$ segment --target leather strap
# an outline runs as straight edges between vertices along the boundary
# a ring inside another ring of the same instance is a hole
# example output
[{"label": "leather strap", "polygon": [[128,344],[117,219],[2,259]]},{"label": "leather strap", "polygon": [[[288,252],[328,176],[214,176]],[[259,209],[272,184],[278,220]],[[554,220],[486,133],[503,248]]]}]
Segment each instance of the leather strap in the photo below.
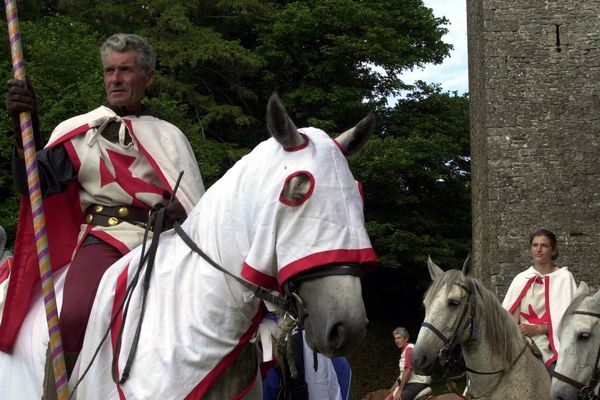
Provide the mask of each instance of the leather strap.
[{"label": "leather strap", "polygon": [[114,206],[92,205],[86,209],[86,214],[85,221],[89,224],[101,226],[114,226],[119,224],[122,222],[128,222],[136,224],[147,224],[149,218],[152,213],[153,209],[145,209],[129,206],[122,205],[118,206]]}]

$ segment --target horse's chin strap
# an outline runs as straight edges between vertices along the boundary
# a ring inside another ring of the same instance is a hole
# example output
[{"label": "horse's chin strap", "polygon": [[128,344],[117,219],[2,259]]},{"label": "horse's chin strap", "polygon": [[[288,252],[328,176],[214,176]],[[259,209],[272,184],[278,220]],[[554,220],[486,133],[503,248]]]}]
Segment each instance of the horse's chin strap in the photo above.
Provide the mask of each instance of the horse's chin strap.
[{"label": "horse's chin strap", "polygon": [[[584,384],[560,373],[553,371],[552,376],[565,383],[569,384],[579,390],[578,399],[583,400],[596,400],[600,399],[600,398],[594,391],[594,385],[591,384],[589,385]],[[596,366],[595,370],[599,369]],[[593,374],[596,375],[596,373]],[[591,378],[594,379],[594,377]]]},{"label": "horse's chin strap", "polygon": [[[600,346],[597,352],[593,371],[590,380],[587,384],[577,381],[569,377],[554,371],[552,373],[553,377],[557,378],[557,379],[573,386],[579,390],[578,400],[600,400],[600,396],[594,392],[595,387],[600,383],[600,368],[598,364],[600,360]],[[588,315],[600,319],[600,313],[585,311],[575,310],[572,314]]]}]

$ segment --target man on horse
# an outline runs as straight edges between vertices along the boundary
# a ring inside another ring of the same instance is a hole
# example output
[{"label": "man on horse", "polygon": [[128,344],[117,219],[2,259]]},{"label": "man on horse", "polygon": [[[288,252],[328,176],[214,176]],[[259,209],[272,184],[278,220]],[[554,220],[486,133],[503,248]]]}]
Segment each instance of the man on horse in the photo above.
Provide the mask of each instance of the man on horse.
[{"label": "man on horse", "polygon": [[[37,153],[37,161],[46,215],[50,254],[54,270],[70,265],[66,276],[60,319],[67,369],[69,374],[82,347],[85,330],[98,285],[105,270],[123,255],[141,243],[153,212],[166,206],[166,228],[176,220],[183,220],[204,192],[202,180],[192,149],[184,134],[142,103],[146,88],[154,82],[156,57],[153,49],[144,38],[131,34],[115,34],[108,38],[100,48],[107,102],[94,110],[64,121],[55,128],[46,147]],[[38,276],[31,222],[31,212],[28,202],[22,202],[15,251],[15,259],[0,328],[0,350],[9,351],[28,308],[33,286]],[[13,165],[17,189],[27,196],[27,183],[18,118],[20,112],[31,112],[37,147],[41,144],[35,94],[29,82],[10,80],[5,105],[15,121],[16,148]],[[53,390],[54,382],[51,364],[48,356],[44,388],[45,394]],[[180,172],[184,172],[177,191],[175,192]]]},{"label": "man on horse", "polygon": [[411,363],[411,353],[414,346],[410,341],[410,335],[407,329],[403,327],[399,327],[393,330],[393,335],[396,346],[400,349],[402,353],[399,363],[400,374],[391,389],[391,393],[385,400],[412,400],[424,389],[426,389],[431,382],[431,376],[419,375],[413,371]]}]

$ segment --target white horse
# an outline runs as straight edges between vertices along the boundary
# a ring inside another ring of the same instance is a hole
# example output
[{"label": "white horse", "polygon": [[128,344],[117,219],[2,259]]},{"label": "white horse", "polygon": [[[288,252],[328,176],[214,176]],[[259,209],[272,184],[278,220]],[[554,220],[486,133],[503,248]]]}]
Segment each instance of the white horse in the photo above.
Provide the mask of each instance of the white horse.
[{"label": "white horse", "polygon": [[425,309],[425,318],[413,350],[411,358],[414,370],[424,373],[430,370],[438,358],[444,363],[453,361],[448,358],[454,348],[461,346],[464,359],[463,368],[467,371],[468,393],[474,398],[503,400],[508,399],[545,399],[549,398],[550,377],[542,361],[536,358],[530,350],[513,319],[501,305],[496,296],[482,285],[477,279],[469,277],[470,261],[466,260],[462,271],[456,270],[443,271],[429,259],[428,266],[433,283],[426,293],[424,301]]},{"label": "white horse", "polygon": [[[297,129],[277,96],[273,94],[267,106],[267,126],[273,138],[262,143],[240,161],[207,191],[181,227],[183,233],[167,230],[160,237],[147,291],[142,290],[149,263],[140,263],[141,247],[128,254],[107,271],[100,285],[88,324],[84,345],[70,380],[70,387],[77,399],[260,399],[261,395],[257,348],[251,341],[267,308],[257,293],[276,296],[268,300],[283,306],[290,304],[303,320],[307,342],[313,349],[329,357],[346,354],[364,338],[367,322],[358,273],[360,264],[376,261],[365,228],[359,184],[352,178],[345,156],[360,150],[374,128],[374,115],[370,115],[335,140],[316,128]],[[12,354],[0,353],[0,399],[40,399],[45,350],[48,343],[42,301],[38,295],[21,329]],[[57,297],[60,308],[64,269],[56,275]],[[206,254],[206,259],[191,248],[195,244]],[[193,244],[185,243],[181,235],[189,235]],[[139,270],[141,274],[137,287],[132,285]],[[133,288],[127,301],[129,287]]]},{"label": "white horse", "polygon": [[561,349],[553,375],[551,390],[551,398],[555,400],[600,399],[599,393],[600,381],[600,290],[593,295],[588,294],[588,288],[585,282],[581,282],[577,292],[577,295],[564,313],[559,329],[559,334]]}]

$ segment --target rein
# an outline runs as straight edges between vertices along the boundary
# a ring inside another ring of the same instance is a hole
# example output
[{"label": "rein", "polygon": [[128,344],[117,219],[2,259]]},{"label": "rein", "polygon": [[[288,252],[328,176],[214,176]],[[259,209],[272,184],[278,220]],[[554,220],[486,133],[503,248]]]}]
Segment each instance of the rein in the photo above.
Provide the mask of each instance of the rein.
[{"label": "rein", "polygon": [[[600,396],[594,392],[594,388],[600,383],[600,369],[597,364],[600,360],[600,347],[597,352],[592,375],[588,383],[583,383],[555,371],[552,372],[552,376],[559,380],[569,384],[579,390],[578,399],[583,400],[600,400]],[[587,315],[600,319],[600,313],[596,313],[592,312],[575,310],[572,314]]]},{"label": "rein", "polygon": [[[321,267],[315,271],[305,271],[298,274],[283,284],[284,296],[274,295],[266,289],[245,280],[229,272],[213,260],[205,253],[197,245],[181,227],[176,221],[173,226],[174,230],[190,249],[199,255],[213,267],[234,279],[261,299],[279,306],[284,312],[283,317],[282,332],[276,344],[279,353],[283,355],[285,367],[290,371],[289,383],[284,374],[282,378],[284,386],[290,391],[290,398],[305,399],[308,395],[304,378],[302,360],[303,354],[302,333],[304,320],[307,316],[302,298],[295,292],[301,281],[333,275],[347,275],[362,276],[357,264],[333,264]],[[314,352],[314,362],[316,371],[316,352]]]},{"label": "rein", "polygon": [[244,287],[254,293],[259,298],[263,300],[274,304],[286,311],[292,311],[291,307],[291,303],[289,299],[278,295],[274,295],[266,289],[251,283],[239,277],[234,275],[215,262],[204,252],[200,249],[197,245],[181,227],[179,223],[175,222],[173,225],[174,230],[183,241],[187,244],[190,249],[199,255],[214,268],[233,278]]},{"label": "rein", "polygon": [[[112,318],[106,331],[84,372],[74,386],[69,398],[72,398],[80,383],[84,379],[108,336],[119,314],[123,309],[122,326],[118,333],[112,363],[111,370],[113,381],[117,384],[123,384],[128,379],[138,346],[142,323],[145,312],[146,296],[149,289],[151,276],[160,236],[166,211],[166,206],[153,213],[153,221],[147,225],[144,236],[139,266],[126,292],[124,300],[119,306]],[[357,263],[335,264],[320,267],[317,271],[305,271],[288,280],[283,286],[284,296],[273,294],[268,290],[245,280],[229,272],[203,252],[182,228],[176,220],[172,226],[178,236],[187,244],[190,249],[199,255],[214,268],[231,277],[263,301],[270,302],[284,311],[284,317],[288,322],[287,326],[288,332],[283,339],[291,343],[292,334],[296,335],[303,330],[303,321],[307,315],[304,309],[303,300],[294,292],[301,281],[332,275],[352,275],[360,277],[361,273]],[[141,271],[147,262],[147,266],[144,274],[141,309],[135,333],[127,361],[120,378],[118,374],[118,357],[121,347],[123,330],[133,290],[137,285]],[[287,355],[290,360],[290,370],[297,371],[295,364],[295,355],[287,351]],[[151,243],[147,252],[145,248],[150,230],[154,232]],[[183,173],[181,173],[177,181],[169,203],[173,200]]]}]

